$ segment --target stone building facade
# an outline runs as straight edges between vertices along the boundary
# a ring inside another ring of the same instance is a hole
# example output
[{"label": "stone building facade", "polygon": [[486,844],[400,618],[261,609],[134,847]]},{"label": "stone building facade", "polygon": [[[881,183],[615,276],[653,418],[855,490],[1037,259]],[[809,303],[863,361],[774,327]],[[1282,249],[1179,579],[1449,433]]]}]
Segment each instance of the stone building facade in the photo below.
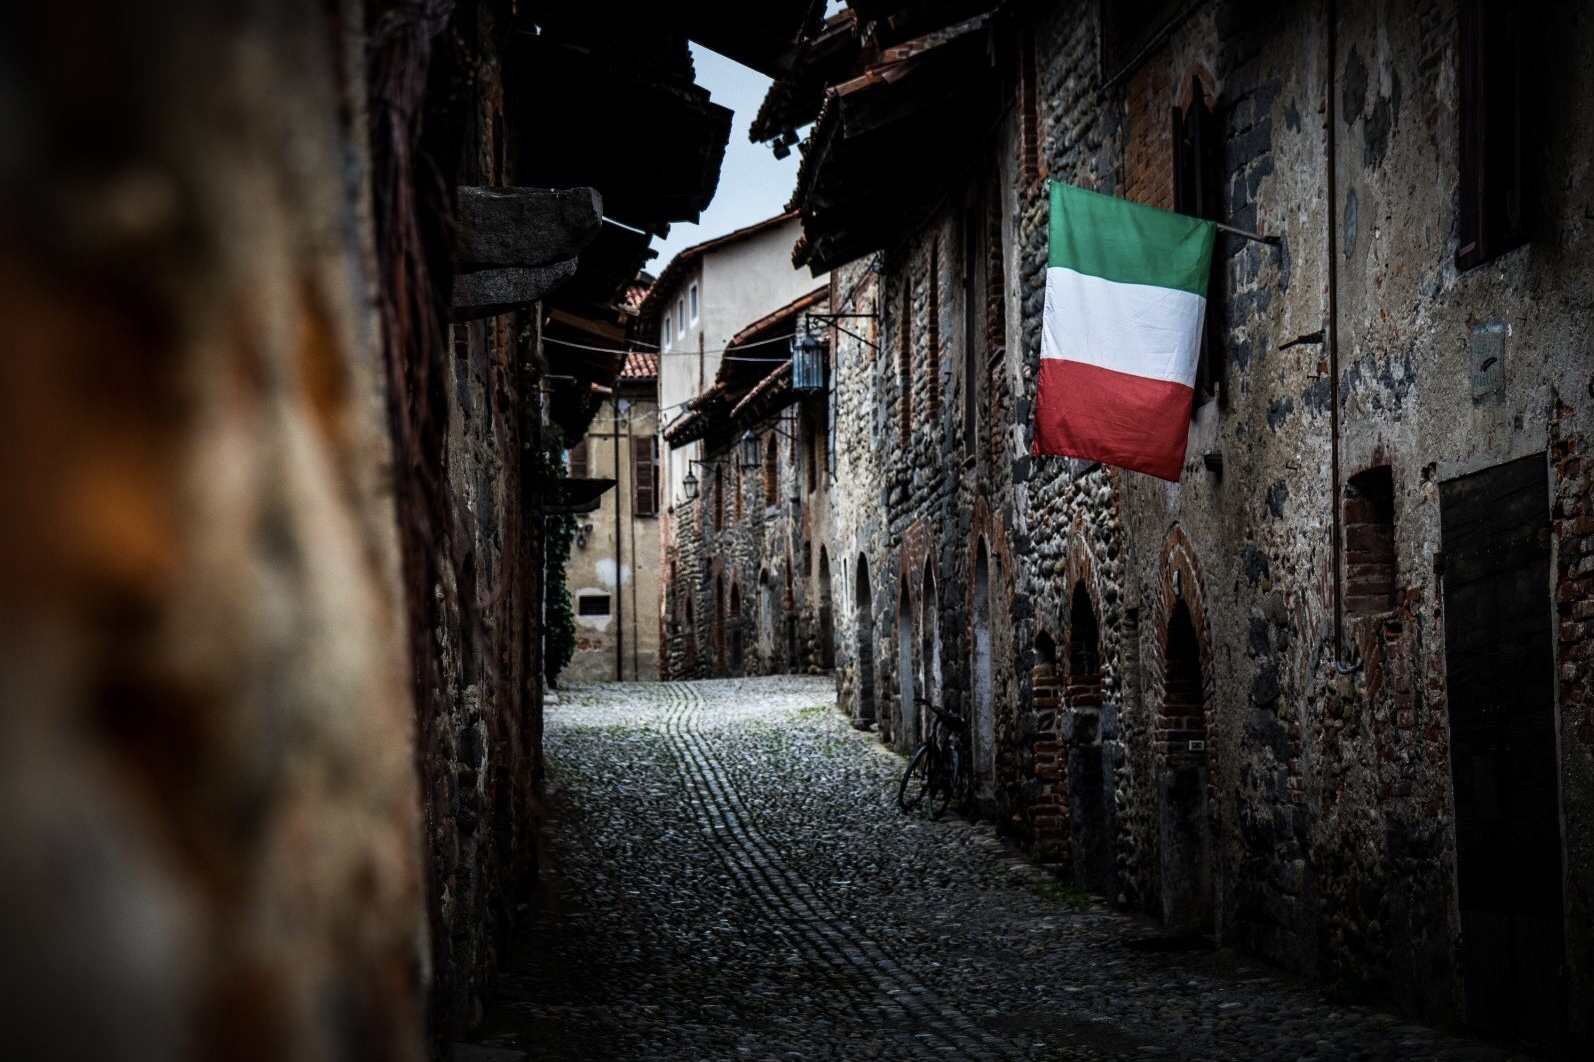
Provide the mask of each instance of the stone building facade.
[{"label": "stone building facade", "polygon": [[808,334],[827,306],[828,286],[821,286],[742,329],[727,346],[715,386],[702,393],[664,433],[666,445],[679,449],[696,442],[706,455],[688,490],[690,496],[675,506],[672,538],[665,547],[664,613],[671,676],[766,674],[823,670],[833,666],[834,620],[830,572],[832,475],[829,394],[822,388],[796,390],[788,341],[795,334]]},{"label": "stone building facade", "polygon": [[613,480],[613,487],[603,492],[591,512],[577,514],[578,529],[565,574],[577,631],[574,655],[560,676],[575,681],[656,681],[659,677],[660,536],[658,523],[660,482],[657,385],[657,354],[629,353],[612,396],[601,405],[585,436],[566,454],[571,477]]},{"label": "stone building facade", "polygon": [[[1588,693],[1591,604],[1587,450],[1594,414],[1587,308],[1594,290],[1589,223],[1591,133],[1573,117],[1593,99],[1594,20],[1576,4],[1435,3],[957,5],[892,14],[889,2],[849,5],[858,51],[814,94],[793,78],[760,117],[771,136],[815,120],[794,202],[804,219],[797,259],[832,274],[832,310],[869,315],[833,334],[837,474],[831,500],[838,679],[847,711],[906,749],[924,732],[914,695],[968,714],[978,807],[1085,884],[1161,918],[1170,933],[1200,933],[1306,972],[1360,986],[1412,1012],[1560,1043],[1589,1043],[1594,1005],[1594,829],[1585,812],[1594,778]],[[1178,484],[1030,451],[1047,245],[1047,177],[1209,217],[1273,242],[1220,234],[1187,460]],[[888,105],[899,122],[870,123]]]}]

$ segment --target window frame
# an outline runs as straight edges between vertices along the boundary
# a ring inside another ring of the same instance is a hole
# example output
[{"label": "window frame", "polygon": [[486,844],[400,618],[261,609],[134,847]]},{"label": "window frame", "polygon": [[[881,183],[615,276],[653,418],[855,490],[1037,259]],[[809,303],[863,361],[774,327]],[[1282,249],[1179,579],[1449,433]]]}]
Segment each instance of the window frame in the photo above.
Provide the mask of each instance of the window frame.
[{"label": "window frame", "polygon": [[1457,11],[1459,181],[1456,267],[1463,272],[1493,260],[1528,243],[1526,166],[1531,115],[1525,43],[1531,6],[1516,0],[1460,0]]},{"label": "window frame", "polygon": [[691,322],[694,326],[700,321],[700,298],[698,281],[694,280],[689,284],[688,295]]}]

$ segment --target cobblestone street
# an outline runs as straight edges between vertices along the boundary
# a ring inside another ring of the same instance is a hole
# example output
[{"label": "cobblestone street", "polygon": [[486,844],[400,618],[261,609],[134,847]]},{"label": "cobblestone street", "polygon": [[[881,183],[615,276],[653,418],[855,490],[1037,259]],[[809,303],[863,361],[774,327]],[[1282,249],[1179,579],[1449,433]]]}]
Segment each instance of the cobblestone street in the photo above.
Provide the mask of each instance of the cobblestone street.
[{"label": "cobblestone street", "polygon": [[899,814],[892,798],[902,759],[834,711],[830,679],[786,678],[576,687],[548,712],[550,828],[541,909],[532,921],[525,964],[504,976],[486,1044],[526,1051],[533,1060],[908,1059],[1504,1059],[1517,1056],[1358,1007],[1336,1006],[1322,990],[1226,952],[1159,952],[1146,947],[1157,927],[1073,892],[1002,845],[988,825]]}]

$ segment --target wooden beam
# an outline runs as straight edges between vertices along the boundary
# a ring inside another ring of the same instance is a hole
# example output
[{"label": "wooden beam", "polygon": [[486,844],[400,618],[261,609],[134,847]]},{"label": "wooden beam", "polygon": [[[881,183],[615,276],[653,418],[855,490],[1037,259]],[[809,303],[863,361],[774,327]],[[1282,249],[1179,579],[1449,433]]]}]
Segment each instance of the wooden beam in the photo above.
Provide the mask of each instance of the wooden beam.
[{"label": "wooden beam", "polygon": [[622,342],[626,337],[625,327],[611,324],[588,317],[579,316],[557,308],[549,312],[549,321],[564,324],[599,337]]},{"label": "wooden beam", "polygon": [[456,275],[453,283],[451,303],[452,315],[455,320],[468,320],[497,315],[540,300],[575,274],[578,261],[572,258],[552,265],[529,268],[490,269]]},{"label": "wooden beam", "polygon": [[542,267],[574,257],[597,236],[603,221],[602,196],[593,188],[550,189],[467,187],[458,188],[459,223],[457,257],[463,267]]}]

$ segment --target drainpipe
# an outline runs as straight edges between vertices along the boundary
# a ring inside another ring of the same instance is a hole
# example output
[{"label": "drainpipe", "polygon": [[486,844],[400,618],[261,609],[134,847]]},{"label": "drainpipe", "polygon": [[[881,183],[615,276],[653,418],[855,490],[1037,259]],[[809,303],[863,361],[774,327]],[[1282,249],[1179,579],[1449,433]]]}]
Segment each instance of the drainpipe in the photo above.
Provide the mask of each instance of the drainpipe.
[{"label": "drainpipe", "polygon": [[1326,41],[1328,62],[1325,108],[1327,127],[1326,153],[1328,294],[1326,333],[1330,385],[1331,443],[1331,553],[1334,614],[1333,619],[1334,663],[1336,671],[1345,673],[1343,631],[1344,626],[1343,535],[1341,504],[1341,416],[1339,392],[1338,295],[1338,257],[1339,215],[1338,208],[1336,79],[1337,65],[1337,0],[1326,0]]},{"label": "drainpipe", "polygon": [[[641,625],[640,621],[637,586],[636,541],[636,513],[633,505],[633,514],[627,528],[629,535],[629,549],[632,575],[631,592],[631,605],[633,618],[632,629],[632,664],[633,680],[640,680],[638,633]],[[628,448],[634,456],[635,450],[630,431],[630,422],[628,417]],[[657,503],[658,487],[655,475],[654,491],[655,509],[659,508]]]},{"label": "drainpipe", "polygon": [[615,477],[615,525],[614,529],[615,585],[613,599],[613,614],[615,625],[615,645],[616,681],[623,681],[624,646],[622,545],[623,541],[623,504],[627,483],[622,473],[620,440],[621,426],[619,396],[614,397],[612,407],[613,411],[612,430]]}]

